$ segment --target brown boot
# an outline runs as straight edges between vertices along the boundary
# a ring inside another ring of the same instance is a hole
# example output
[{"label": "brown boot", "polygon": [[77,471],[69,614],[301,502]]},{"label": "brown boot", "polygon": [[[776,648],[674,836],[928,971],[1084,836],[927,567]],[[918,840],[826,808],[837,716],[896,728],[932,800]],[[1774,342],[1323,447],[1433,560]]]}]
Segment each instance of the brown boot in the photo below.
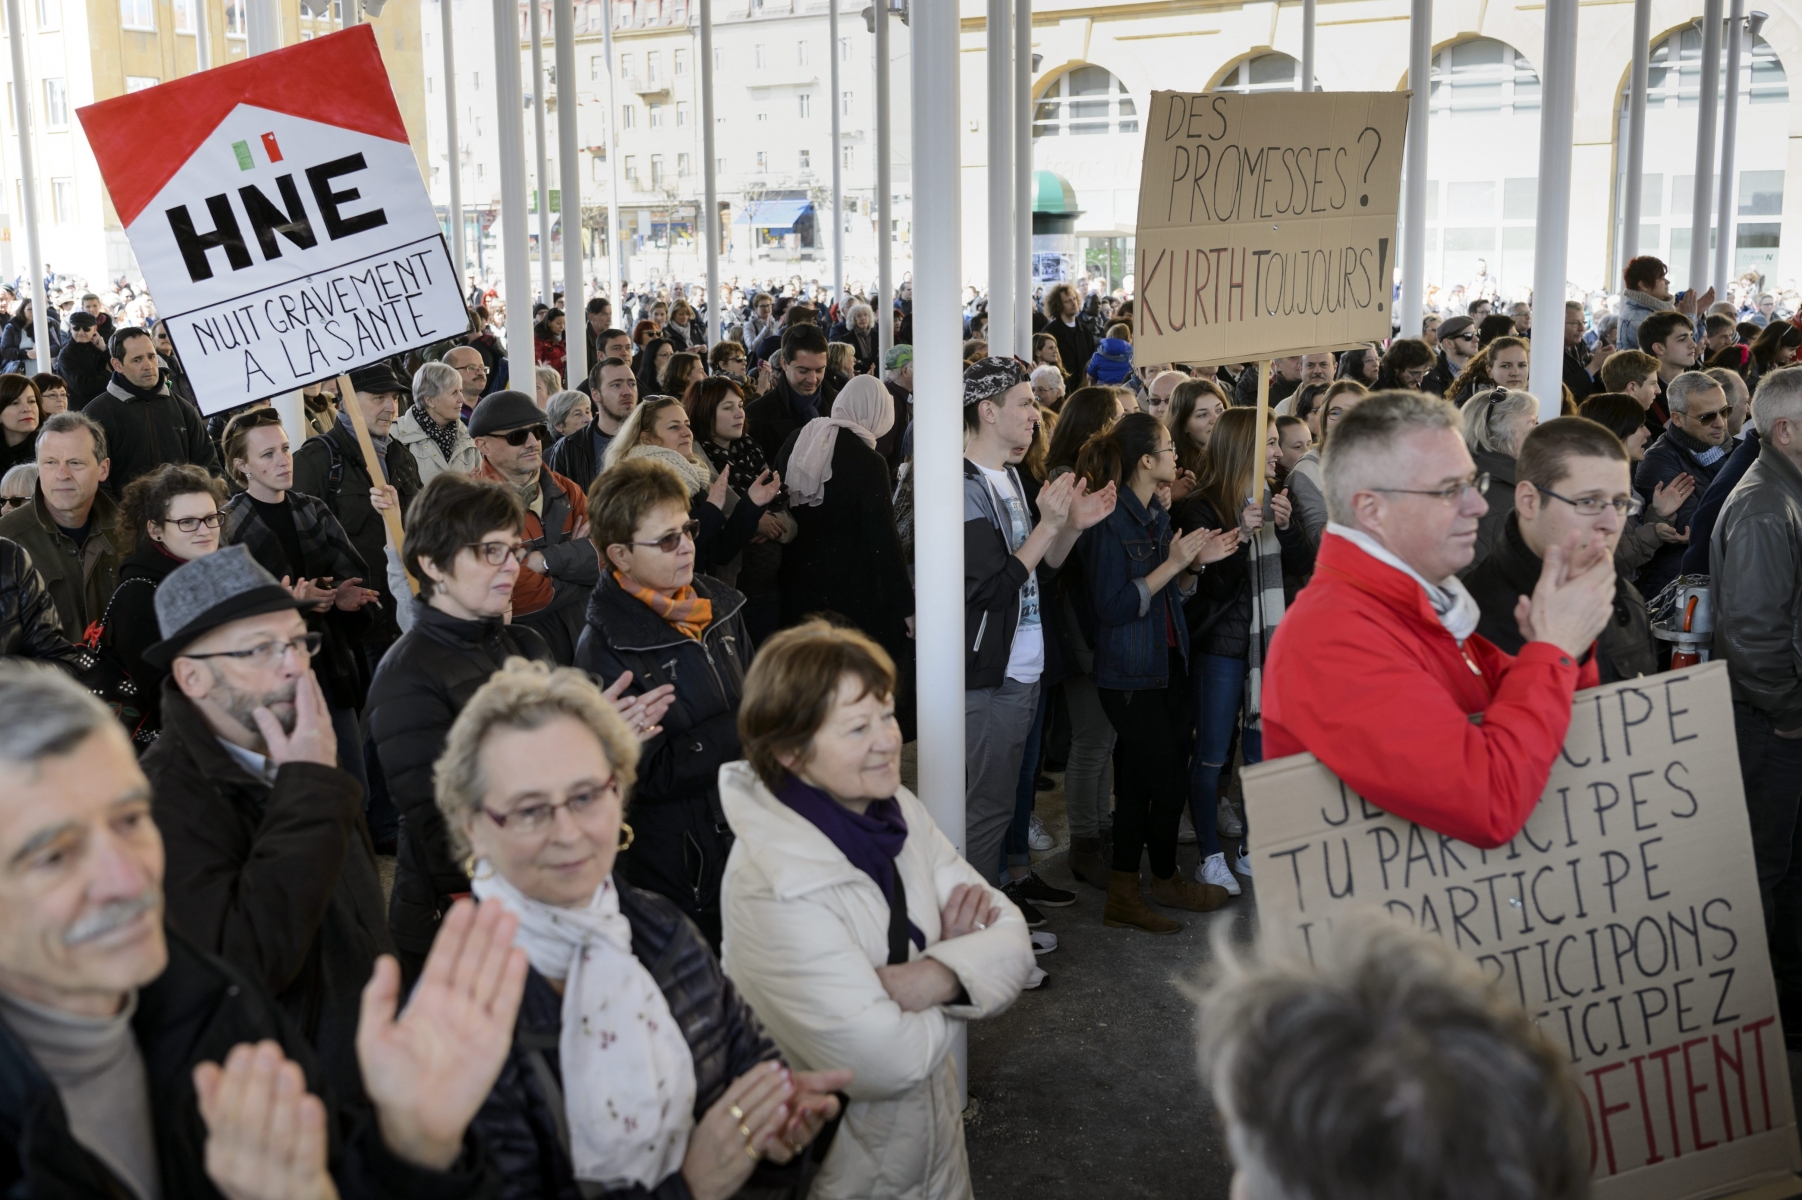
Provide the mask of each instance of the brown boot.
[{"label": "brown boot", "polygon": [[1101,855],[1101,843],[1099,837],[1077,838],[1073,837],[1068,856],[1070,870],[1074,878],[1105,890],[1108,885],[1108,868]]},{"label": "brown boot", "polygon": [[1159,905],[1196,912],[1211,912],[1225,905],[1230,894],[1217,885],[1196,882],[1186,877],[1179,870],[1169,877],[1161,879],[1154,877],[1150,891],[1151,899]]},{"label": "brown boot", "polygon": [[1152,910],[1139,895],[1137,872],[1113,870],[1110,874],[1107,897],[1104,910],[1104,925],[1116,928],[1135,928],[1149,933],[1164,934],[1179,932],[1181,924]]}]

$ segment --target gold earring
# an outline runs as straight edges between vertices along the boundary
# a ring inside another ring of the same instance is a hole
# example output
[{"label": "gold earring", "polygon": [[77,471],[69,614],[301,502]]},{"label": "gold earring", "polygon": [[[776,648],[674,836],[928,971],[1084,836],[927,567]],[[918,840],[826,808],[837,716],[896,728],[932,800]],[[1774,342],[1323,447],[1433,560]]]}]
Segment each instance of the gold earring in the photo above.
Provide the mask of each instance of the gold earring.
[{"label": "gold earring", "polygon": [[621,827],[621,840],[617,850],[622,852],[630,848],[635,839],[635,833],[633,829],[628,823],[622,822]]},{"label": "gold earring", "polygon": [[[495,873],[493,866],[484,859],[479,864],[475,855],[472,853],[463,860],[462,866],[465,875],[473,880],[478,879],[485,880],[492,877]],[[478,867],[485,863],[488,868],[485,873],[479,872]]]}]

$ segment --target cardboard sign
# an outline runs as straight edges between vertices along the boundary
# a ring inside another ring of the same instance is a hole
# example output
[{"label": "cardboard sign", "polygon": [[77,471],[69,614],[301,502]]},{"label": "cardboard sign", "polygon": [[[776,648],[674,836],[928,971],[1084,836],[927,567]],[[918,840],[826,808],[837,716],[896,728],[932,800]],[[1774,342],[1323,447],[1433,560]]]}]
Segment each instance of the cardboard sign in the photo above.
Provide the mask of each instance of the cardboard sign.
[{"label": "cardboard sign", "polygon": [[370,26],[362,25],[77,110],[120,219],[206,414],[277,394],[465,332],[467,319],[461,286],[423,183]]},{"label": "cardboard sign", "polygon": [[1141,179],[1137,234],[1134,344],[1137,361],[1207,363],[1252,361],[1313,350],[1338,349],[1389,337],[1402,152],[1409,93],[1195,93],[1153,92]]},{"label": "cardboard sign", "polygon": [[1441,937],[1474,960],[1530,1013],[1543,1034],[1565,1053],[1587,1109],[1596,1200],[1675,1200],[1723,1195],[1790,1179],[1802,1163],[1735,743],[1727,667],[1718,663],[1577,693],[1571,727],[1542,799],[1521,834],[1502,849],[1483,851],[1389,815],[1351,792],[1310,754],[1250,767],[1244,777],[1263,937],[1302,954],[1331,937],[1335,916],[1370,906]]}]

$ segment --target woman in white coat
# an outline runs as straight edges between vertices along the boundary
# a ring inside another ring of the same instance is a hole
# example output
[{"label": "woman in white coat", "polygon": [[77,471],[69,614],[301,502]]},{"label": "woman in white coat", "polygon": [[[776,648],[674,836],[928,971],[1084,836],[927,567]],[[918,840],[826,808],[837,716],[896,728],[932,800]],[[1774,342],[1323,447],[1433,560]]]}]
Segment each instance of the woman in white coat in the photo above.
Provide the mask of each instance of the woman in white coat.
[{"label": "woman in white coat", "polygon": [[780,633],[763,646],[746,678],[738,719],[747,760],[722,766],[719,785],[725,813],[737,836],[723,882],[724,968],[796,1069],[828,1064],[854,1070],[848,1109],[810,1194],[812,1199],[952,1200],[972,1196],[956,1073],[950,1051],[962,1021],[998,1015],[1016,999],[1034,963],[1026,925],[1016,907],[964,860],[899,778],[900,731],[894,716],[895,673],[889,655],[863,634],[814,621]]},{"label": "woman in white coat", "polygon": [[442,362],[426,362],[413,376],[413,402],[392,425],[392,433],[406,445],[416,460],[422,486],[446,471],[473,474],[481,467],[481,458],[462,418],[462,381],[458,371]]}]

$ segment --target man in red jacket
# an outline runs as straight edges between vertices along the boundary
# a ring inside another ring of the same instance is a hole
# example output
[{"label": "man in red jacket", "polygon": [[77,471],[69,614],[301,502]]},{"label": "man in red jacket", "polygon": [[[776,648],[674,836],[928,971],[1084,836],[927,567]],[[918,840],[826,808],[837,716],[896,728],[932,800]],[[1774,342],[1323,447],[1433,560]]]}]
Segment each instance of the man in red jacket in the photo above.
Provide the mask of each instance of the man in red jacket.
[{"label": "man in red jacket", "polygon": [[1477,475],[1452,405],[1421,393],[1389,392],[1366,399],[1335,426],[1323,458],[1329,516],[1312,578],[1275,634],[1264,683],[1263,718],[1266,759],[1309,750],[1358,794],[1393,814],[1484,848],[1500,847],[1518,833],[1539,800],[1570,720],[1573,693],[1596,682],[1594,662],[1580,664],[1609,617],[1616,584],[1612,558],[1600,533],[1548,548],[1539,584],[1516,610],[1527,643],[1512,657],[1475,634],[1478,608],[1455,574],[1471,562],[1487,479]]}]

